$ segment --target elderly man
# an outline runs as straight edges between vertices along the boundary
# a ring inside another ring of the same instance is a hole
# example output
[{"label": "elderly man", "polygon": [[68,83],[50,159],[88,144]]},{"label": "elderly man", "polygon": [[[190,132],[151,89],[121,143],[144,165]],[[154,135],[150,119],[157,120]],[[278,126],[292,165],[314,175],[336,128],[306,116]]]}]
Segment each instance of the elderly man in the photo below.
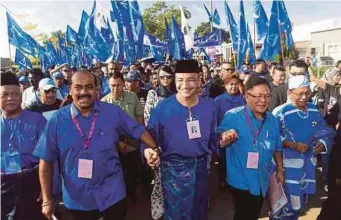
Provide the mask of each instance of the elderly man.
[{"label": "elderly man", "polygon": [[1,219],[33,219],[38,220],[44,218],[40,210],[40,203],[37,201],[40,194],[40,186],[38,176],[38,165],[39,159],[33,155],[33,151],[37,143],[46,122],[45,118],[39,114],[21,109],[21,93],[18,81],[14,75],[10,73],[1,73],[0,99],[1,119]]},{"label": "elderly man", "polygon": [[316,154],[327,153],[330,145],[330,139],[336,135],[333,129],[327,126],[323,117],[315,105],[308,103],[311,94],[309,81],[306,76],[300,75],[291,77],[288,84],[288,95],[290,102],[276,108],[273,113],[280,123],[282,140],[283,140],[283,148],[284,166],[286,178],[284,186],[288,201],[286,205],[276,213],[271,213],[270,219],[279,219],[283,220],[288,219],[293,220],[298,219],[307,201],[308,195],[313,195],[316,191],[316,179],[315,175],[316,169]]},{"label": "elderly man", "polygon": [[40,157],[39,173],[42,190],[42,213],[50,220],[52,216],[53,209],[52,186],[53,162],[60,160],[63,189],[63,196],[64,204],[75,220],[97,220],[101,215],[105,220],[112,219],[124,220],[126,207],[125,199],[126,195],[121,165],[119,161],[118,153],[115,147],[121,134],[126,134],[137,139],[141,139],[149,148],[144,151],[149,164],[156,165],[158,158],[157,153],[152,149],[157,147],[154,140],[144,127],[136,122],[127,114],[117,106],[97,101],[96,77],[88,71],[83,70],[75,73],[72,77],[70,92],[73,100],[71,105],[56,112],[48,122],[34,154]]},{"label": "elderly man", "polygon": [[217,137],[215,133],[216,119],[213,100],[202,97],[197,95],[200,68],[197,61],[193,60],[181,60],[176,62],[175,71],[175,76],[176,86],[178,93],[161,101],[153,111],[148,123],[148,128],[157,140],[162,152],[161,177],[161,184],[164,195],[164,207],[165,211],[164,215],[166,220],[175,219],[204,220],[208,218],[208,169],[207,164],[210,148],[216,151],[218,146]]},{"label": "elderly man", "polygon": [[270,89],[266,79],[257,77],[250,77],[245,86],[246,93],[245,96],[247,105],[230,110],[225,115],[221,123],[217,128],[217,132],[221,137],[220,145],[226,148],[227,174],[226,180],[231,187],[235,200],[235,220],[258,220],[263,202],[268,189],[271,162],[274,157],[277,167],[277,181],[284,183],[284,177],[282,159],[282,144],[280,136],[280,129],[277,120],[267,110],[270,99]]}]

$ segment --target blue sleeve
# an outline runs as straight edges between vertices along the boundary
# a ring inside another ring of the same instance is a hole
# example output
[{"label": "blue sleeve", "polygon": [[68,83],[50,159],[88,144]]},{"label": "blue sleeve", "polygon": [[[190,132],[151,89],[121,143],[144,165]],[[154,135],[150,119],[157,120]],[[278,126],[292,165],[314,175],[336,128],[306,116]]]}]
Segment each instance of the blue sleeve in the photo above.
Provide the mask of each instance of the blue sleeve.
[{"label": "blue sleeve", "polygon": [[56,162],[59,155],[59,152],[57,138],[57,115],[55,114],[46,124],[42,132],[36,147],[33,153],[36,156],[41,159],[52,162]]},{"label": "blue sleeve", "polygon": [[215,133],[220,134],[230,129],[232,129],[231,124],[232,120],[237,120],[232,118],[232,116],[235,114],[229,111],[224,115],[224,116],[221,122],[218,126]]},{"label": "blue sleeve", "polygon": [[132,137],[136,140],[139,140],[141,136],[145,130],[145,127],[133,119],[125,112],[119,108],[117,108],[118,112],[119,124],[119,134],[120,132],[120,131]]},{"label": "blue sleeve", "polygon": [[275,123],[277,123],[276,126],[274,126],[276,134],[276,140],[275,145],[276,143],[275,150],[278,151],[282,151],[283,149],[283,141],[281,135],[281,131],[280,127],[281,127],[278,121],[276,119]]}]

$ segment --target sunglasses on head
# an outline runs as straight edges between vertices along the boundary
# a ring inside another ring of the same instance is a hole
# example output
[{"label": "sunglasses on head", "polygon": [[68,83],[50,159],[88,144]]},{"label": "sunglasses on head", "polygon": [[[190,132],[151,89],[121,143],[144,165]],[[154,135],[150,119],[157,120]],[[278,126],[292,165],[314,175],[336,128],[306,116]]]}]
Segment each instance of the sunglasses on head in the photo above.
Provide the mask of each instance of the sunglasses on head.
[{"label": "sunglasses on head", "polygon": [[43,91],[47,94],[51,92],[56,93],[57,89],[56,91],[56,88],[50,88],[52,89],[45,90]]}]

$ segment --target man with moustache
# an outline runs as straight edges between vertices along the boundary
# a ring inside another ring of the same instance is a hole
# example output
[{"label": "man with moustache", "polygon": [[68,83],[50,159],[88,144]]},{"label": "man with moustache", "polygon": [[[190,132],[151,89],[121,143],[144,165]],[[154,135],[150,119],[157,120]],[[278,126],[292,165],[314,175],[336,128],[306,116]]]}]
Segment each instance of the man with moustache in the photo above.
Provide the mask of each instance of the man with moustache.
[{"label": "man with moustache", "polygon": [[148,131],[117,106],[97,101],[96,76],[83,69],[72,76],[70,93],[73,99],[72,104],[61,109],[54,114],[48,122],[39,141],[35,153],[40,158],[39,173],[42,190],[42,213],[50,220],[52,216],[53,209],[52,186],[53,163],[60,157],[64,204],[75,220],[96,220],[102,216],[104,220],[113,219],[124,219],[126,207],[125,199],[126,195],[122,169],[115,146],[121,134],[126,134],[142,141],[149,147],[144,151],[148,164],[155,166],[159,161],[157,152],[151,148],[157,149],[157,145]]},{"label": "man with moustache", "polygon": [[1,73],[0,99],[1,119],[1,209],[1,219],[30,219],[41,220],[45,218],[41,213],[40,203],[38,201],[39,196],[41,191],[38,176],[38,167],[39,159],[33,155],[33,151],[37,143],[46,122],[45,118],[40,114],[21,109],[21,94],[20,87],[15,75],[9,72],[6,73]]},{"label": "man with moustache", "polygon": [[204,220],[208,218],[208,169],[207,164],[210,148],[217,151],[218,146],[217,137],[215,133],[216,121],[214,103],[212,99],[197,96],[200,69],[197,60],[179,60],[175,66],[175,80],[178,93],[161,101],[152,112],[147,126],[157,140],[162,152],[162,157],[160,169],[161,175],[161,184],[164,195],[164,215],[165,219],[181,219]]},{"label": "man with moustache", "polygon": [[270,89],[266,79],[257,77],[250,77],[245,85],[246,92],[245,97],[247,105],[232,109],[226,113],[221,123],[217,128],[217,132],[221,137],[220,145],[226,148],[226,153],[227,169],[226,180],[230,186],[235,200],[235,213],[234,220],[258,220],[263,202],[268,189],[270,170],[272,158],[274,158],[276,163],[277,173],[276,177],[278,182],[284,183],[284,178],[282,158],[282,143],[280,135],[280,129],[276,118],[267,111],[268,106],[270,99]]}]

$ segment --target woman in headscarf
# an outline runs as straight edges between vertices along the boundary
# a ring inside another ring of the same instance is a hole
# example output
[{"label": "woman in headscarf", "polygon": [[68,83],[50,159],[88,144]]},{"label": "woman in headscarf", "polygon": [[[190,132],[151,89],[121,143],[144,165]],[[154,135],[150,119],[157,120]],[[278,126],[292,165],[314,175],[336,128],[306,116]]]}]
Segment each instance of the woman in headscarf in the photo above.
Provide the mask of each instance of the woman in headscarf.
[{"label": "woman in headscarf", "polygon": [[147,126],[152,111],[162,99],[167,98],[172,95],[176,93],[176,90],[174,78],[174,73],[170,66],[164,65],[163,65],[159,67],[158,72],[158,85],[155,90],[150,90],[148,93],[145,107],[144,112],[144,117],[145,123]]},{"label": "woman in headscarf", "polygon": [[[220,124],[226,112],[234,108],[245,105],[246,103],[244,96],[241,94],[243,93],[242,88],[242,81],[234,74],[233,74],[226,77],[224,81],[226,92],[223,94],[215,98],[215,104],[217,119],[218,119],[217,124]],[[225,148],[220,151],[221,156],[219,160],[219,167],[218,165],[219,173],[219,190],[224,193],[226,185],[226,150]]]}]

